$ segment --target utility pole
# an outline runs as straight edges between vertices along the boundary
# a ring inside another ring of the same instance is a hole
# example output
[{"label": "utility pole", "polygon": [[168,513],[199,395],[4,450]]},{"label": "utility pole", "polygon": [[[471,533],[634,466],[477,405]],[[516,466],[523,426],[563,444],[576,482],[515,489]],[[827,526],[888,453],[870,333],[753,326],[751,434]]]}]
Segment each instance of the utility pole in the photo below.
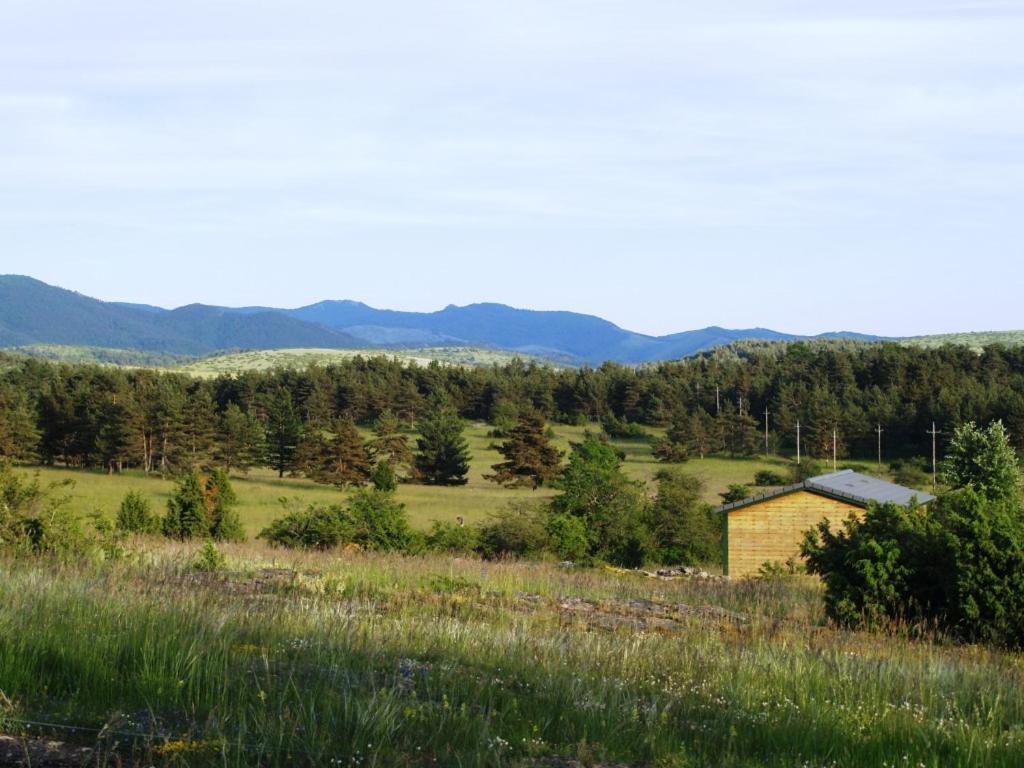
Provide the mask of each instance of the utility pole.
[{"label": "utility pole", "polygon": [[933,469],[932,477],[933,481],[933,491],[937,486],[937,436],[942,432],[936,429],[936,424],[933,420],[931,429],[925,433],[931,435],[932,439],[932,447]]},{"label": "utility pole", "polygon": [[878,437],[878,466],[881,466],[882,462],[882,434],[884,430],[881,427],[879,423],[876,430]]},{"label": "utility pole", "polygon": [[835,428],[833,431],[833,472],[837,472],[837,431]]},{"label": "utility pole", "polygon": [[797,438],[796,442],[797,448],[797,464],[800,465],[801,461],[801,425],[798,419],[796,426],[796,430]]},{"label": "utility pole", "polygon": [[767,458],[769,455],[769,410],[766,405],[764,416],[765,414],[765,454]]},{"label": "utility pole", "polygon": [[738,408],[739,416],[742,417],[743,415],[743,400],[742,396],[739,396],[738,401]]},{"label": "utility pole", "polygon": [[720,399],[720,388],[717,384],[715,389],[716,393],[716,415],[720,415],[721,410]]}]

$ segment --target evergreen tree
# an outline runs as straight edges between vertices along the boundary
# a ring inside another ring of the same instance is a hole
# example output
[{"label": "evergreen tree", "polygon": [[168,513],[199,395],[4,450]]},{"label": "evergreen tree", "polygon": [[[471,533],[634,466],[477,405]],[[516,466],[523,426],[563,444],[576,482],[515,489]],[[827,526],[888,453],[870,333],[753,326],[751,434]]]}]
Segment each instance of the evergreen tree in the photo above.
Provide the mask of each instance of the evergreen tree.
[{"label": "evergreen tree", "polygon": [[132,415],[122,396],[120,400],[116,397],[110,400],[104,407],[102,421],[97,437],[97,448],[101,463],[109,473],[116,471],[120,472],[126,460],[132,435]]},{"label": "evergreen tree", "polygon": [[270,398],[266,411],[267,424],[266,431],[268,454],[273,468],[278,471],[278,476],[283,477],[286,470],[290,470],[300,436],[301,424],[296,412],[290,392],[285,387],[278,387]]},{"label": "evergreen tree", "polygon": [[37,416],[29,405],[27,396],[11,387],[0,387],[0,458],[7,458],[19,461],[35,461],[38,457],[38,451],[41,435],[36,425]]},{"label": "evergreen tree", "polygon": [[725,450],[732,456],[752,456],[757,454],[761,448],[761,436],[759,424],[755,418],[730,408],[722,412],[721,421]]},{"label": "evergreen tree", "polygon": [[368,448],[372,456],[379,461],[384,461],[394,470],[412,465],[413,459],[408,436],[402,433],[398,417],[388,409],[380,414],[374,425],[374,438],[368,443]]},{"label": "evergreen tree", "polygon": [[552,446],[545,430],[546,426],[543,418],[533,411],[521,416],[516,426],[511,429],[507,440],[497,449],[506,460],[493,466],[494,474],[485,476],[486,479],[508,486],[530,485],[535,489],[558,476],[563,453]]},{"label": "evergreen tree", "polygon": [[703,484],[699,478],[668,470],[658,473],[658,493],[648,512],[648,524],[657,548],[657,561],[666,564],[702,564],[721,560],[721,523],[710,506],[703,499]]},{"label": "evergreen tree", "polygon": [[314,477],[318,482],[329,483],[339,487],[364,484],[370,476],[372,465],[364,442],[352,419],[340,419],[335,422],[333,429],[333,436],[328,443],[329,451],[319,473]]},{"label": "evergreen tree", "polygon": [[203,476],[196,470],[186,472],[178,482],[175,490],[167,504],[167,511],[162,524],[163,534],[171,538],[184,539],[209,536],[210,522],[206,501]]},{"label": "evergreen tree", "polygon": [[210,457],[218,422],[215,405],[208,387],[200,384],[190,392],[182,413],[182,432],[189,462],[194,466],[199,466],[205,463]]},{"label": "evergreen tree", "polygon": [[469,446],[463,434],[464,426],[456,411],[447,403],[435,401],[425,414],[418,426],[421,437],[417,441],[418,452],[415,457],[415,468],[424,483],[432,485],[465,485],[470,467],[470,457]]},{"label": "evergreen tree", "polygon": [[265,435],[262,425],[256,417],[244,411],[235,403],[228,403],[220,420],[215,456],[219,464],[229,473],[234,468],[246,473],[261,460],[265,450]]}]

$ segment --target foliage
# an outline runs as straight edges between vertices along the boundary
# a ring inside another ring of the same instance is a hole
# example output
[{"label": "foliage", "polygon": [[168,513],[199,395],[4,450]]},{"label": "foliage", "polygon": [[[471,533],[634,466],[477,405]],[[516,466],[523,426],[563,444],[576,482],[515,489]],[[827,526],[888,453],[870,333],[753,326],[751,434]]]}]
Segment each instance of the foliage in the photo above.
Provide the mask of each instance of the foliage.
[{"label": "foliage", "polygon": [[553,513],[578,517],[586,528],[589,542],[588,555],[594,559],[631,567],[641,565],[652,552],[651,537],[644,520],[645,502],[641,486],[624,475],[621,468],[621,459],[611,446],[591,436],[573,447],[568,464],[558,485],[562,493],[553,499],[551,506]]},{"label": "foliage", "polygon": [[259,533],[258,537],[274,545],[292,549],[296,548],[325,550],[334,548],[343,542],[352,541],[353,533],[350,519],[342,507],[335,505],[311,505],[307,508],[290,511],[282,517],[275,520],[269,526]]},{"label": "foliage", "polygon": [[703,500],[703,484],[698,478],[678,472],[664,471],[658,474],[658,492],[647,513],[647,521],[655,546],[652,556],[658,562],[664,564],[692,564],[712,562],[721,558],[721,520]]},{"label": "foliage", "polygon": [[934,519],[918,507],[887,504],[873,506],[867,510],[861,522],[851,515],[835,532],[825,520],[807,534],[801,550],[810,573],[821,576],[826,586],[826,608],[830,617],[841,625],[878,627],[901,622],[931,622],[944,610],[947,601],[943,592],[944,575],[949,564],[938,546],[938,533]]},{"label": "foliage", "polygon": [[549,540],[545,525],[546,517],[544,508],[529,504],[510,504],[506,509],[491,514],[487,520],[480,526],[478,549],[481,555],[489,559],[495,559],[507,557],[538,557],[548,550]]},{"label": "foliage", "polygon": [[398,479],[393,469],[391,464],[384,460],[382,460],[377,463],[372,472],[369,479],[374,488],[379,491],[390,492],[396,491],[398,487]]},{"label": "foliage", "polygon": [[1021,478],[1018,458],[1010,443],[1006,429],[1001,421],[995,421],[986,428],[980,428],[972,421],[957,427],[950,443],[948,455],[943,463],[942,470],[945,483],[954,488],[971,488],[990,500],[997,501],[1016,500],[1020,498]]},{"label": "foliage", "polygon": [[561,559],[580,563],[584,563],[590,560],[591,543],[588,534],[585,522],[579,517],[562,513],[549,513],[544,521],[545,529],[548,541],[547,545],[554,554]]},{"label": "foliage", "polygon": [[226,557],[216,546],[212,540],[208,539],[204,542],[203,546],[196,554],[191,563],[192,569],[200,572],[211,573],[222,571],[226,569]]},{"label": "foliage", "polygon": [[296,467],[318,483],[335,485],[340,488],[363,484],[368,480],[372,470],[369,452],[352,420],[346,417],[335,421],[329,434],[319,429],[310,429],[302,439],[296,453]]},{"label": "foliage", "polygon": [[602,429],[610,438],[631,440],[638,439],[646,439],[648,435],[645,429],[639,424],[631,422],[617,417],[613,414],[607,414],[602,419]]},{"label": "foliage", "polygon": [[128,533],[139,534],[155,534],[161,532],[161,520],[153,511],[149,502],[139,491],[130,491],[121,502],[116,519],[116,526],[118,530]]},{"label": "foliage", "polygon": [[754,485],[761,487],[782,486],[787,484],[787,480],[785,476],[773,470],[760,470],[755,474],[754,481]]},{"label": "foliage", "polygon": [[445,521],[434,520],[431,525],[425,539],[425,545],[428,550],[434,552],[466,555],[474,553],[478,550],[480,541],[479,530],[476,526],[461,525]]},{"label": "foliage", "polygon": [[894,482],[909,488],[920,489],[929,487],[932,482],[932,476],[925,459],[921,457],[908,457],[910,458],[898,459],[890,464],[890,469],[892,473]]},{"label": "foliage", "polygon": [[811,458],[803,457],[800,463],[794,463],[790,468],[790,479],[793,484],[798,484],[815,477],[825,474],[825,466],[819,461]]},{"label": "foliage", "polygon": [[68,497],[59,493],[64,484],[43,486],[37,474],[27,477],[15,472],[7,460],[0,459],[0,547],[21,554],[51,554],[63,556],[81,553],[87,548],[88,541],[79,519],[67,507]]},{"label": "foliage", "polygon": [[181,539],[208,538],[218,541],[244,541],[244,531],[236,510],[237,499],[226,473],[221,469],[215,469],[207,474],[195,470],[185,473],[179,480],[174,493],[168,501],[167,512],[162,522],[162,532],[168,537]]},{"label": "foliage", "polygon": [[424,483],[432,485],[466,485],[470,465],[469,446],[463,434],[464,426],[456,410],[447,403],[439,400],[434,403],[418,425],[420,437],[417,441],[417,452],[415,458],[415,466],[419,477]]},{"label": "foliage", "polygon": [[352,494],[346,511],[352,526],[351,541],[366,549],[385,551],[393,550],[404,551],[411,550],[416,542],[416,537],[409,524],[405,506],[397,501],[393,494],[373,489],[360,488],[355,490]]},{"label": "foliage", "polygon": [[515,427],[508,431],[508,439],[497,448],[506,461],[493,465],[494,474],[485,476],[489,480],[512,487],[526,485],[536,488],[552,480],[559,474],[562,452],[552,446],[546,433],[543,419],[538,414],[530,412],[523,415]]},{"label": "foliage", "polygon": [[752,494],[749,487],[742,484],[730,484],[725,492],[719,494],[723,504],[739,502],[751,498]]},{"label": "foliage", "polygon": [[379,462],[384,461],[395,471],[402,467],[410,467],[413,462],[413,458],[408,436],[402,433],[398,418],[391,410],[384,410],[378,417],[373,427],[374,437],[367,446],[371,456]]}]

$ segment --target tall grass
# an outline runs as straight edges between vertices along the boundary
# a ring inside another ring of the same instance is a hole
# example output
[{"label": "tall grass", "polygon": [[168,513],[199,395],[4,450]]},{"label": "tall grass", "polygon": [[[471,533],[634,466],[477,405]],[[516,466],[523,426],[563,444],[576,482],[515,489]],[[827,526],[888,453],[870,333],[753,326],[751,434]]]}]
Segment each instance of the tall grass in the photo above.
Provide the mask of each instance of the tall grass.
[{"label": "tall grass", "polygon": [[[222,765],[514,765],[559,755],[637,765],[719,766],[1019,766],[1024,763],[1024,673],[1020,657],[981,649],[833,631],[821,626],[819,590],[811,584],[744,584],[654,581],[598,571],[564,571],[551,566],[364,555],[287,557],[256,546],[228,548],[230,574],[196,575],[188,568],[188,549],[161,545],[120,564],[63,566],[35,561],[0,561],[0,689],[11,703],[0,717],[8,731],[28,720],[106,729],[147,764]],[[608,613],[636,611],[627,601],[643,598],[660,604],[717,605],[750,615],[747,625],[677,615],[678,625],[658,631],[597,628],[559,606],[566,597],[582,598]],[[270,566],[293,569],[268,575],[258,569]]]}]

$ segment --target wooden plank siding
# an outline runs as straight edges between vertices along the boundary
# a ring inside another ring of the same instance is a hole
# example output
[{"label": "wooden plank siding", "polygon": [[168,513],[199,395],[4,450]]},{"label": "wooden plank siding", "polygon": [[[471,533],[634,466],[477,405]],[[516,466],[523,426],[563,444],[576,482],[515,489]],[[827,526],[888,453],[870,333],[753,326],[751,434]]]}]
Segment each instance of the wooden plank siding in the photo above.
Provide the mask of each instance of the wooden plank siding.
[{"label": "wooden plank siding", "polygon": [[799,560],[799,549],[806,531],[826,518],[833,525],[839,524],[852,513],[861,516],[864,510],[858,506],[804,490],[800,490],[726,512],[725,527],[726,573],[733,578],[756,574],[764,563],[774,561],[785,564],[791,557]]}]

